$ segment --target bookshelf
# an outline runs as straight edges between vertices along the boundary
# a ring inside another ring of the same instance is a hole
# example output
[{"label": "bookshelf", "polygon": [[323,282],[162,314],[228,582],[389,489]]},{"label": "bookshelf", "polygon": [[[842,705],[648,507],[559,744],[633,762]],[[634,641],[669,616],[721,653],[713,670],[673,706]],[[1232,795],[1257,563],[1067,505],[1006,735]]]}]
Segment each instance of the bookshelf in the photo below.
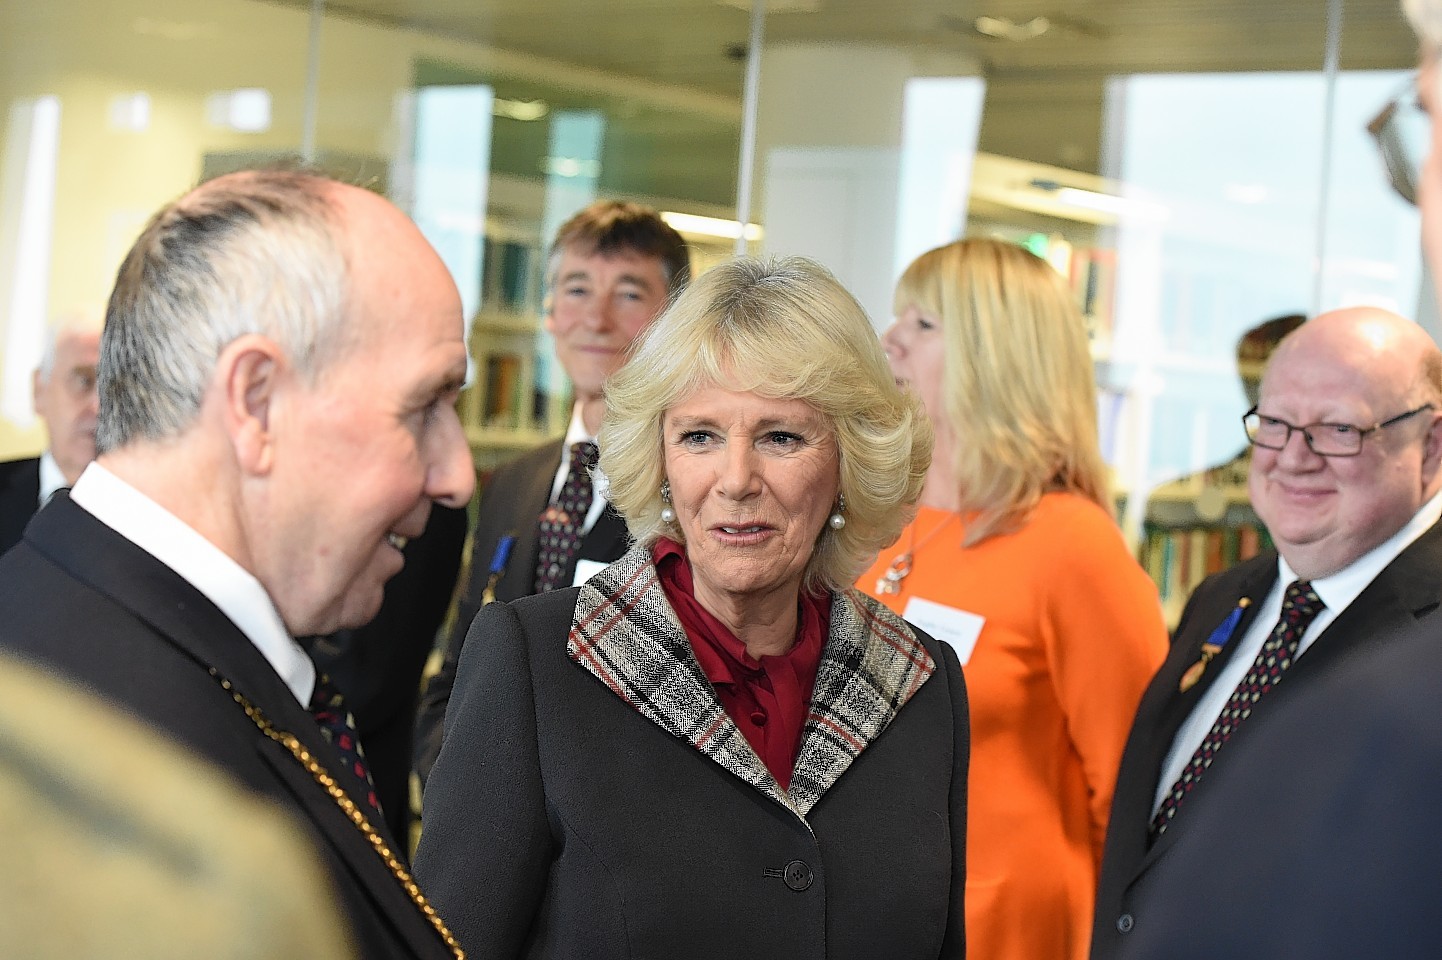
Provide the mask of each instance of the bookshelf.
[{"label": "bookshelf", "polygon": [[1142,538],[1138,550],[1139,560],[1158,587],[1168,627],[1173,628],[1194,588],[1206,577],[1257,555],[1272,545],[1268,533],[1251,507],[1247,486],[1250,457],[1249,447],[1225,463],[1169,482],[1153,490],[1146,503]]},{"label": "bookshelf", "polygon": [[528,217],[513,214],[488,217],[482,247],[480,306],[471,322],[469,346],[473,367],[473,383],[461,400],[461,418],[478,468],[487,469],[564,431],[570,408],[569,396],[556,396],[546,375],[548,364],[554,362],[540,322],[543,308],[545,274],[544,251],[540,236],[539,215]]}]

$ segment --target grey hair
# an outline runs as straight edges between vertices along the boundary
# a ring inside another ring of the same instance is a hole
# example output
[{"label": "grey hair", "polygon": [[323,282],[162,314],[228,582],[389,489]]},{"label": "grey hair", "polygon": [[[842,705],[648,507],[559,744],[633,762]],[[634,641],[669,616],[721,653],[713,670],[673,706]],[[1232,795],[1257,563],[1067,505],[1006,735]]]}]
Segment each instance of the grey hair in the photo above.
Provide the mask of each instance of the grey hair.
[{"label": "grey hair", "polygon": [[46,326],[41,355],[36,371],[41,383],[48,383],[53,372],[57,353],[60,342],[70,335],[89,334],[97,332],[101,329],[99,324],[91,321],[82,316],[67,316],[59,323]]},{"label": "grey hair", "polygon": [[333,181],[307,172],[268,170],[231,174],[206,183],[164,208],[150,221],[123,262],[109,303],[101,347],[97,452],[105,452],[137,439],[159,439],[182,432],[197,416],[208,380],[222,349],[242,335],[256,333],[275,339],[301,376],[313,382],[324,363],[340,352],[348,284],[347,262],[336,233],[337,216],[329,191]]}]

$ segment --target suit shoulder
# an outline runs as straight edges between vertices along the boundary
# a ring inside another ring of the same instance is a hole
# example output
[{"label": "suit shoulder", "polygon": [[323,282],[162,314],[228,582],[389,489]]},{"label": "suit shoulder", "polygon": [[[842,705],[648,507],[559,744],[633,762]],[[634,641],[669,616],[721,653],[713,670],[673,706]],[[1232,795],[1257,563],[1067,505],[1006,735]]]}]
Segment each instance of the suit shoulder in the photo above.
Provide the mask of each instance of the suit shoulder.
[{"label": "suit shoulder", "polygon": [[[574,613],[581,587],[573,586],[544,593],[523,596],[504,604],[514,621],[528,631],[538,626],[564,622],[568,631]],[[495,605],[488,605],[483,611]]]},{"label": "suit shoulder", "polygon": [[1215,620],[1237,604],[1242,597],[1247,597],[1254,603],[1262,601],[1276,577],[1277,553],[1269,550],[1233,567],[1207,577],[1194,590],[1188,599],[1173,633],[1173,646],[1182,645],[1184,636],[1189,636],[1198,624],[1204,624],[1208,632],[1215,624]]},{"label": "suit shoulder", "polygon": [[[480,495],[477,534],[481,534],[488,521],[496,516],[498,510],[507,515],[511,510],[536,498],[548,497],[553,476],[560,464],[562,440],[558,438],[539,446],[497,466],[484,479]],[[543,498],[537,510],[545,505]]]},{"label": "suit shoulder", "polygon": [[511,478],[529,475],[548,466],[553,471],[559,466],[564,438],[558,438],[548,441],[496,466],[491,475],[493,481],[497,478]]},{"label": "suit shoulder", "polygon": [[[570,587],[541,594],[527,595],[508,601],[495,602],[481,607],[468,632],[468,646],[471,638],[490,633],[503,632],[518,632],[526,636],[559,637],[563,640],[570,628],[580,587]],[[488,642],[483,637],[478,642]]]}]

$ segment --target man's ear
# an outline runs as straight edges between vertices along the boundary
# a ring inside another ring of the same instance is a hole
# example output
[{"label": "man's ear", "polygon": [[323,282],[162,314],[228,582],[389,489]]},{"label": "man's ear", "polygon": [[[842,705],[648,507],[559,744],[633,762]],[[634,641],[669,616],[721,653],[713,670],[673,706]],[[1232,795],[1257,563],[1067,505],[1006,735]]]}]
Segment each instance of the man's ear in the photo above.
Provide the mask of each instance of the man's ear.
[{"label": "man's ear", "polygon": [[215,386],[222,404],[222,417],[238,463],[244,473],[251,475],[266,475],[273,466],[274,456],[273,408],[286,370],[285,354],[271,338],[256,334],[248,334],[234,340],[222,350],[215,368]]},{"label": "man's ear", "polygon": [[1442,414],[1431,412],[1431,423],[1424,440],[1424,459],[1422,463],[1424,487],[1430,486],[1442,468]]},{"label": "man's ear", "polygon": [[32,375],[32,406],[36,414],[42,417],[46,415],[43,392],[44,380],[43,382],[41,371],[37,368]]}]

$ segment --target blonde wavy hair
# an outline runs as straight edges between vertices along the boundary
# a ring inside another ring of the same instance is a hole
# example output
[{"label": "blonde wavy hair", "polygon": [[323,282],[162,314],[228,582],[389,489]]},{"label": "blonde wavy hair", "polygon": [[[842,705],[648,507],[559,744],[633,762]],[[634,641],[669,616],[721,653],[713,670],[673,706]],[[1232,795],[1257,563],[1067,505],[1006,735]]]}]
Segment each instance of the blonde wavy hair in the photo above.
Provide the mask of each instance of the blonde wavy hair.
[{"label": "blonde wavy hair", "polygon": [[911,306],[941,321],[944,345],[943,419],[956,438],[953,468],[959,480],[961,512],[977,514],[967,525],[965,546],[1022,526],[1045,492],[1066,491],[1081,495],[1114,515],[1105,463],[1099,450],[1094,372],[1084,323],[1064,281],[1048,263],[1014,244],[988,239],[967,239],[935,249],[917,258],[899,279],[894,305],[898,315]]},{"label": "blonde wavy hair", "polygon": [[636,344],[631,360],[606,383],[606,414],[599,434],[600,466],[609,482],[609,499],[625,517],[636,542],[649,545],[662,535],[684,542],[683,531],[662,521],[660,488],[665,478],[662,422],[665,412],[702,388],[718,386],[768,397],[804,400],[821,413],[834,433],[839,452],[839,491],[844,498],[847,523],[840,532],[824,525],[805,571],[804,589],[845,590],[883,547],[893,542],[913,514],[930,461],[933,435],[920,404],[896,386],[874,330],[861,306],[823,266],[801,257],[763,261],[743,256],[716,266],[692,283]]}]

